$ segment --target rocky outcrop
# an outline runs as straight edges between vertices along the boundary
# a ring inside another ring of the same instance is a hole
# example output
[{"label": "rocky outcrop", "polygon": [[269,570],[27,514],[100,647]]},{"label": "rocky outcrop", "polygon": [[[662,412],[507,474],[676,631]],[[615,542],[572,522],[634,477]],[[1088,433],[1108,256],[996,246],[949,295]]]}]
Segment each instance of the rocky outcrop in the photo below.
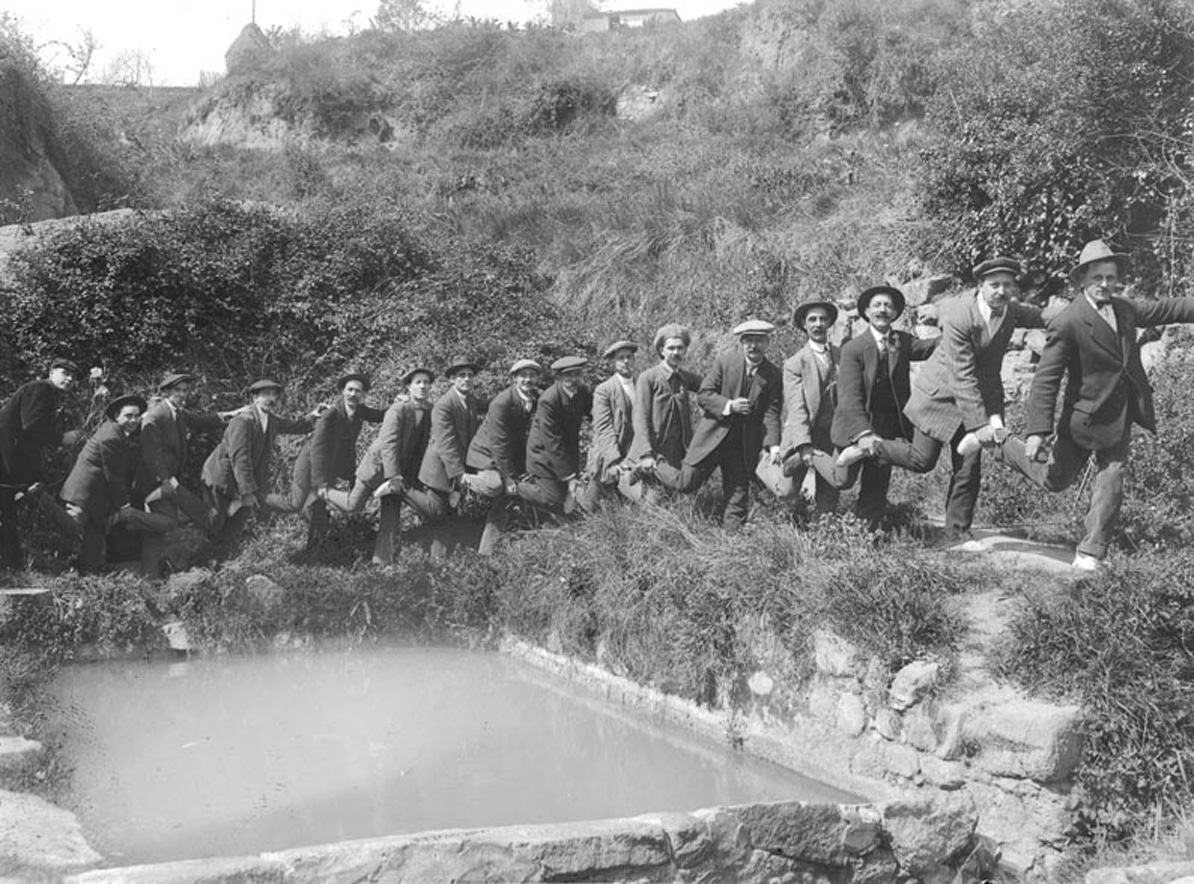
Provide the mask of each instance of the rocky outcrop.
[{"label": "rocky outcrop", "polygon": [[77,214],[78,209],[59,171],[54,165],[50,156],[49,141],[51,128],[50,111],[40,92],[16,67],[0,64],[0,223],[31,222]]}]

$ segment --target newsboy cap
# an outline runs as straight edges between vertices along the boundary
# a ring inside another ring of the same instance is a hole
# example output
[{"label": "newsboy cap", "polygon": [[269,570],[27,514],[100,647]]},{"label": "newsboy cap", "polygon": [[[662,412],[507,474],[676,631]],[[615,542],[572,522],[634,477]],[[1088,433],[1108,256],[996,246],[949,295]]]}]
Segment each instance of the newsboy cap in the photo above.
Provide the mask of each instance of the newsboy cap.
[{"label": "newsboy cap", "polygon": [[268,389],[272,389],[276,390],[280,393],[284,391],[284,386],[278,382],[268,379],[260,379],[249,386],[248,391],[252,395]]},{"label": "newsboy cap", "polygon": [[509,370],[509,375],[515,375],[525,369],[530,369],[542,374],[542,368],[538,363],[533,360],[524,358],[518,360],[512,364]]},{"label": "newsboy cap", "polygon": [[115,419],[119,413],[125,406],[132,405],[136,405],[142,414],[146,411],[148,404],[145,398],[137,395],[123,395],[112,400],[107,404],[104,410],[105,416],[110,419]]},{"label": "newsboy cap", "polygon": [[1121,274],[1126,273],[1128,268],[1129,255],[1116,252],[1102,239],[1089,242],[1083,247],[1076,265],[1070,272],[1069,277],[1071,282],[1076,286],[1080,286],[1080,278],[1086,266],[1090,264],[1102,261],[1115,261]]},{"label": "newsboy cap", "polygon": [[1021,263],[1012,258],[1003,256],[990,259],[975,266],[972,270],[973,275],[976,281],[980,281],[986,276],[996,272],[1007,272],[1018,278],[1024,273]]},{"label": "newsboy cap", "polygon": [[735,336],[752,335],[770,335],[774,333],[775,329],[774,325],[765,321],[756,319],[752,319],[744,322],[735,327],[732,332]]},{"label": "newsboy cap", "polygon": [[815,308],[819,308],[827,310],[829,314],[829,324],[833,325],[837,320],[839,313],[838,307],[832,302],[824,300],[811,300],[798,305],[793,312],[793,325],[798,328],[803,329],[808,313]]},{"label": "newsboy cap", "polygon": [[162,391],[170,389],[180,383],[187,382],[193,383],[197,380],[194,375],[183,373],[166,373],[163,377],[158,385],[158,390]]},{"label": "newsboy cap", "polygon": [[603,352],[603,358],[610,359],[614,357],[619,351],[627,349],[635,352],[639,349],[639,345],[634,342],[626,340],[619,340],[609,345]]},{"label": "newsboy cap", "polygon": [[580,356],[565,356],[554,361],[550,366],[553,373],[562,373],[582,370],[587,364],[587,359]]},{"label": "newsboy cap", "polygon": [[891,296],[896,308],[896,319],[904,312],[906,304],[905,295],[898,289],[889,285],[879,285],[866,289],[859,295],[857,303],[857,310],[860,317],[866,319],[866,311],[871,300],[877,295],[884,294]]},{"label": "newsboy cap", "polygon": [[60,368],[72,374],[77,378],[83,375],[77,364],[69,359],[61,358],[56,358],[50,362],[49,368],[52,370],[56,368]]}]

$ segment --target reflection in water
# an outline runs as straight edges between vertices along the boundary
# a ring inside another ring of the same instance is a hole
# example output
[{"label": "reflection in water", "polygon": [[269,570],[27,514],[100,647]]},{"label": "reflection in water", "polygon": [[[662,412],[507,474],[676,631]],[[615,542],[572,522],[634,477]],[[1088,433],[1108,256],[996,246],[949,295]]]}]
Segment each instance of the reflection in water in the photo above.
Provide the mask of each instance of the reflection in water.
[{"label": "reflection in water", "polygon": [[180,664],[146,662],[77,666],[63,670],[55,685],[65,751],[74,766],[72,803],[97,849],[117,864],[261,852],[312,843],[428,830],[593,819],[748,802],[788,799],[849,801],[850,795],[659,724],[642,726],[617,710],[571,696],[520,663],[498,655],[439,649],[372,648],[287,655],[199,659]]}]

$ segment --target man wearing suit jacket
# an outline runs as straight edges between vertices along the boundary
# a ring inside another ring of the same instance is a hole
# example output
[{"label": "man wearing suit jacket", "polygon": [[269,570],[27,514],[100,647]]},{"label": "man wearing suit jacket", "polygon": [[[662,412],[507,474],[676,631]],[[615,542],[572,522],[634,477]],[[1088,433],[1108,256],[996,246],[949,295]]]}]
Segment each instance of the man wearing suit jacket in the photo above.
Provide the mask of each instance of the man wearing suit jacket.
[{"label": "man wearing suit jacket", "polygon": [[401,505],[405,501],[425,518],[433,518],[441,514],[438,498],[421,484],[418,477],[431,433],[431,403],[429,397],[435,374],[431,369],[419,366],[411,369],[401,378],[408,395],[399,397],[385,412],[381,428],[356,470],[354,488],[350,491],[327,489],[326,501],[345,513],[360,512],[371,497],[381,498],[380,513],[373,557],[373,564],[387,565],[392,563],[401,523]]},{"label": "man wearing suit jacket", "polygon": [[976,441],[992,441],[1003,432],[1004,395],[1001,372],[1003,359],[1015,328],[1045,328],[1040,309],[1017,302],[1022,266],[1012,258],[997,257],[980,264],[972,270],[979,286],[974,297],[955,298],[941,304],[939,326],[942,333],[936,350],[917,376],[904,414],[914,426],[913,440],[870,437],[862,441],[880,460],[920,474],[933,469],[944,445],[951,446],[951,473],[945,508],[945,540],[970,553],[985,548],[970,533],[974,511],[981,487],[981,444],[960,445],[967,434],[973,434]]},{"label": "man wearing suit jacket", "polygon": [[831,439],[842,451],[838,459],[838,466],[849,467],[863,460],[855,514],[876,528],[884,517],[891,474],[891,464],[879,461],[867,453],[873,436],[884,439],[911,439],[913,428],[902,412],[910,396],[910,362],[928,359],[936,346],[937,340],[923,341],[906,332],[894,330],[893,323],[903,313],[906,302],[902,293],[894,287],[883,285],[867,289],[858,297],[857,313],[868,320],[869,329],[842,347],[837,391],[838,399],[831,427]]},{"label": "man wearing suit jacket", "polygon": [[[1098,240],[1086,244],[1069,278],[1079,293],[1065,310],[1049,323],[1046,343],[1031,385],[1025,443],[1014,437],[990,442],[996,456],[1048,491],[1061,491],[1073,484],[1093,452],[1096,468],[1090,505],[1085,521],[1085,534],[1077,548],[1073,564],[1074,570],[1094,573],[1105,556],[1122,503],[1124,474],[1129,455],[1132,424],[1137,424],[1155,434],[1155,416],[1151,388],[1141,362],[1136,329],[1167,324],[1194,322],[1194,297],[1135,301],[1116,296],[1127,273],[1128,255],[1114,252],[1105,242]],[[1056,428],[1057,440],[1045,464],[1038,460],[1045,437],[1053,431],[1055,407],[1063,376],[1067,376],[1066,390]],[[962,441],[964,445],[984,442],[976,436]]]},{"label": "man wearing suit jacket", "polygon": [[[679,324],[669,323],[658,329],[654,337],[653,347],[661,362],[640,374],[635,386],[635,399],[632,411],[633,439],[628,457],[635,463],[637,474],[652,484],[659,484],[674,490],[693,433],[693,418],[690,396],[700,388],[701,377],[682,366],[692,339],[689,330]],[[663,464],[662,472],[656,468]]]},{"label": "man wearing suit jacket", "polygon": [[615,497],[620,494],[631,499],[642,498],[642,487],[631,477],[633,462],[628,457],[634,435],[633,415],[635,395],[634,358],[639,346],[632,341],[620,340],[606,348],[602,357],[613,362],[614,374],[593,389],[592,436],[589,447],[587,466],[592,478],[586,497],[588,506],[594,506],[602,496]]},{"label": "man wearing suit jacket", "polygon": [[[838,319],[838,308],[832,302],[815,300],[797,306],[793,315],[793,326],[804,329],[808,342],[783,364],[784,412],[781,451],[784,461],[781,469],[764,463],[758,469],[777,496],[784,497],[798,493],[810,468],[814,476],[813,504],[819,513],[834,512],[837,507],[840,488],[849,481],[849,469],[838,468],[830,433],[836,402],[837,373],[841,358],[840,348],[829,341],[829,332]],[[783,479],[774,477],[777,470]]]},{"label": "man wearing suit jacket", "polygon": [[353,481],[356,470],[356,447],[363,421],[378,423],[384,419],[385,412],[364,404],[364,398],[370,385],[367,375],[352,373],[339,379],[337,387],[342,393],[340,401],[317,419],[312,436],[302,445],[293,469],[291,507],[303,509],[309,516],[308,550],[312,550],[325,540],[330,526],[326,495],[340,480]]},{"label": "man wearing suit jacket", "polygon": [[[161,398],[150,407],[141,418],[140,443],[140,464],[137,483],[140,490],[146,493],[146,509],[167,518],[175,524],[180,523],[180,514],[185,514],[196,527],[205,532],[211,531],[210,514],[202,499],[179,482],[179,475],[185,469],[189,455],[189,436],[194,433],[221,428],[234,412],[198,413],[185,410],[186,401],[196,382],[194,375],[172,372],[164,376],[158,387]],[[163,545],[161,533],[146,533],[142,543],[142,571],[154,577],[160,573]]]},{"label": "man wearing suit jacket", "polygon": [[[702,412],[679,474],[672,480],[681,492],[690,493],[698,489],[716,469],[720,467],[723,489],[723,524],[729,532],[740,529],[749,514],[751,477],[763,449],[773,464],[780,461],[780,418],[782,398],[782,376],[780,370],[765,357],[774,326],[767,322],[750,319],[733,330],[739,346],[717,359],[703,380],[698,393],[698,403]],[[660,463],[656,469],[667,482],[666,474],[674,468]]]},{"label": "man wearing suit jacket", "polygon": [[314,413],[290,420],[274,412],[284,391],[280,383],[264,379],[253,383],[249,389],[252,400],[251,407],[239,413],[229,421],[221,441],[204,463],[202,477],[206,502],[213,513],[213,554],[218,559],[228,558],[237,552],[249,514],[262,506],[290,513],[294,510],[285,499],[270,493],[270,461],[278,434],[304,434],[310,432],[315,419]]},{"label": "man wearing suit jacket", "polygon": [[0,564],[14,570],[23,569],[25,561],[21,540],[17,500],[27,487],[39,485],[43,478],[42,457],[44,451],[57,449],[64,441],[64,436],[77,437],[77,431],[66,435],[59,412],[63,394],[71,391],[80,375],[78,367],[67,359],[55,359],[51,363],[47,378],[31,381],[21,386],[0,408]]},{"label": "man wearing suit jacket", "polygon": [[571,512],[579,486],[580,458],[580,429],[592,409],[593,396],[580,379],[588,361],[579,355],[559,358],[550,365],[557,381],[539,397],[528,435],[526,461],[528,478],[518,485],[518,495],[538,509],[557,515]]},{"label": "man wearing suit jacket", "polygon": [[519,482],[525,476],[527,440],[537,401],[537,381],[543,369],[531,359],[520,359],[510,367],[511,385],[491,401],[485,418],[469,446],[465,464],[477,472],[467,481],[470,489],[492,500],[490,509],[478,549],[481,555],[491,554],[508,523],[510,500],[517,495]]},{"label": "man wearing suit jacket", "polygon": [[[60,496],[74,525],[74,533],[81,543],[78,564],[79,573],[96,573],[102,569],[106,560],[106,536],[108,529],[118,522],[131,521],[139,527],[146,528],[135,517],[146,517],[145,513],[131,510],[130,496],[138,465],[138,446],[136,436],[147,401],[139,396],[122,396],[111,401],[105,409],[106,420],[85,444],[63,486]],[[169,520],[158,516],[163,524],[159,528],[170,526]]]}]

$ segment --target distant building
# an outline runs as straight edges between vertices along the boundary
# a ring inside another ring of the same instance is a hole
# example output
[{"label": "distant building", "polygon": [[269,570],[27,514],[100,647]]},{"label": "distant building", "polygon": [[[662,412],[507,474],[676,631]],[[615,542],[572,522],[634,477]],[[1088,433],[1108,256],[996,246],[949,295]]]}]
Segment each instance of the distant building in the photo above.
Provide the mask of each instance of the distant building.
[{"label": "distant building", "polygon": [[594,10],[585,13],[580,29],[585,32],[600,32],[625,28],[634,28],[651,27],[679,23],[681,19],[674,8],[642,8],[632,9],[600,11]]}]

